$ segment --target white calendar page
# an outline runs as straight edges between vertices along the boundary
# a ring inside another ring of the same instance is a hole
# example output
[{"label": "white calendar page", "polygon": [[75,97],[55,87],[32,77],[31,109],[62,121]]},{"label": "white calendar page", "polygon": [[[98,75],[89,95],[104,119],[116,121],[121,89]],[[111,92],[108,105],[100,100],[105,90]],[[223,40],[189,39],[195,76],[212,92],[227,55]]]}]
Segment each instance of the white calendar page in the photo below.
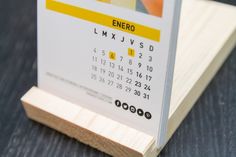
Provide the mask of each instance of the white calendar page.
[{"label": "white calendar page", "polygon": [[156,138],[158,147],[162,146],[165,140],[173,74],[180,7],[180,0],[85,0],[38,0],[38,86],[42,89],[63,98],[76,104],[82,105],[91,110],[151,135]]}]

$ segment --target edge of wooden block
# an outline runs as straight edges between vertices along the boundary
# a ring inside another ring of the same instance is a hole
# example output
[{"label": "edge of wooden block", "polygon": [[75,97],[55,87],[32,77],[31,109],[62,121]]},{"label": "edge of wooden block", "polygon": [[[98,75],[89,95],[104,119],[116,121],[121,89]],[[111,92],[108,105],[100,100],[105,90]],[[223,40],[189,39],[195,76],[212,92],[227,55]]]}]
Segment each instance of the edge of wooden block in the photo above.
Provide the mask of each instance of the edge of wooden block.
[{"label": "edge of wooden block", "polygon": [[[129,145],[129,142],[126,142],[127,144],[122,143],[121,141],[112,139],[108,137],[104,136],[98,131],[77,124],[73,121],[81,117],[77,113],[72,119],[61,116],[61,115],[53,113],[41,106],[37,104],[38,99],[44,99],[44,105],[47,109],[47,104],[49,104],[54,98],[56,103],[65,103],[65,109],[68,104],[52,95],[36,87],[32,87],[21,99],[22,103],[28,117],[31,119],[41,123],[47,126],[65,134],[80,141],[106,153],[118,157],[122,156],[133,157],[145,157],[143,156],[150,157],[156,154],[155,143],[154,138],[146,134],[134,129],[130,128],[133,134],[129,134],[123,136],[129,140],[129,137],[136,140],[140,142],[140,138],[146,139],[145,145],[140,147]],[[120,128],[124,135],[129,127],[112,120],[110,120],[105,122],[107,126],[115,125]],[[93,113],[95,115],[93,119],[95,122],[98,116],[105,118],[107,118],[92,112],[86,109],[74,104],[74,107],[79,107],[79,110],[84,110],[89,114]],[[47,97],[43,97],[46,93]],[[51,96],[51,100],[47,98]],[[53,106],[56,107],[56,105]]]},{"label": "edge of wooden block", "polygon": [[[189,92],[186,97],[182,100],[181,105],[179,105],[177,109],[170,115],[169,116],[167,134],[169,140],[173,134],[178,127],[191,109],[194,105],[212,79],[218,71],[219,70],[221,66],[227,58],[234,47],[236,42],[236,31],[234,31],[234,32],[226,43],[221,49],[217,55],[214,59],[209,65],[208,67],[194,86]],[[181,116],[181,120],[177,121],[174,119],[180,119]]]},{"label": "edge of wooden block", "polygon": [[[204,91],[207,86],[218,71],[223,64],[224,62],[230,54],[230,53],[236,45],[236,28],[234,28],[231,33],[225,41],[219,45],[218,50],[217,48],[217,53],[214,57],[209,63],[204,71],[199,78],[184,97],[181,101],[177,108],[176,108],[171,112],[169,113],[168,124],[167,135],[167,139],[166,143],[167,143],[174,133],[178,127],[187,115],[194,105],[195,103]],[[226,9],[231,9],[231,11],[236,8],[235,7],[227,4],[223,4],[219,2],[209,1],[210,5],[214,5]],[[178,121],[175,120],[178,119]]]}]

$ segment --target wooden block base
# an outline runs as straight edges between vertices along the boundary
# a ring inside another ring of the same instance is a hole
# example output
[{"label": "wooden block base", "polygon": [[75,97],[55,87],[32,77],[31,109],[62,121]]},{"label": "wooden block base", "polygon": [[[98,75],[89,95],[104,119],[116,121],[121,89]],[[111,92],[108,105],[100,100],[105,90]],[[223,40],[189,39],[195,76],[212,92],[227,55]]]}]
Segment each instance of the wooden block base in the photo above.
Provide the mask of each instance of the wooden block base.
[{"label": "wooden block base", "polygon": [[135,157],[150,156],[150,154],[145,154],[144,150],[153,149],[149,147],[154,145],[154,141],[153,137],[112,120],[101,115],[97,114],[77,105],[71,103],[60,98],[43,91],[35,87],[33,87],[22,99],[22,101],[28,117],[39,122],[44,124],[80,141],[98,149],[114,156],[130,156]]},{"label": "wooden block base", "polygon": [[[194,104],[212,78],[225,60],[236,43],[236,8],[232,6],[226,5],[211,1],[191,0],[184,0],[183,5],[181,18],[179,38],[175,70],[168,124],[167,142]],[[74,104],[46,92],[33,86],[21,99],[28,117],[34,120],[44,124],[82,142],[116,157],[154,157],[161,151],[156,149],[154,144],[155,142],[154,138],[144,133],[129,127],[103,116],[90,111],[80,106],[80,104]]]}]

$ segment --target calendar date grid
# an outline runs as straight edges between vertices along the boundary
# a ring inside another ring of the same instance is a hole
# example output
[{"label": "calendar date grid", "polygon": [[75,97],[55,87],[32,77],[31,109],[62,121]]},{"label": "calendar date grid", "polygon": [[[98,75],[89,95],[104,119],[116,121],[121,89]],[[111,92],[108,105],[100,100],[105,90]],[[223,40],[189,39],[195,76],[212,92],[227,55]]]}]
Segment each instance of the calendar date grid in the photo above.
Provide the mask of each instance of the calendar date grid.
[{"label": "calendar date grid", "polygon": [[129,94],[139,97],[145,100],[149,100],[151,96],[150,94],[152,89],[151,84],[153,78],[152,74],[155,69],[153,67],[153,59],[152,52],[147,52],[146,54],[137,51],[131,48],[127,49],[126,53],[119,54],[118,52],[107,50],[95,48],[92,51],[92,55],[91,74],[90,78],[95,81],[97,81],[102,84],[106,85],[111,88],[114,88],[118,90],[122,90]]}]

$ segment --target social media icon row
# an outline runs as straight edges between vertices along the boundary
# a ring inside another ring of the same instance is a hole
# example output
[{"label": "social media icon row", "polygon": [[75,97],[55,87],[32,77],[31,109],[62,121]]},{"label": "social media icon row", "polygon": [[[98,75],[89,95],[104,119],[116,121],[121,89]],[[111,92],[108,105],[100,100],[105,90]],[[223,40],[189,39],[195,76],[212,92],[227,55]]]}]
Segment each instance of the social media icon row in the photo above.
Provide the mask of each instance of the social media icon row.
[{"label": "social media icon row", "polygon": [[131,106],[126,103],[123,103],[119,100],[115,100],[115,104],[117,107],[121,107],[125,110],[128,110],[132,113],[137,113],[137,115],[142,116],[143,116],[147,119],[151,119],[152,117],[151,113],[149,112],[144,112],[142,109],[138,108],[138,110],[135,106],[131,105]]}]

